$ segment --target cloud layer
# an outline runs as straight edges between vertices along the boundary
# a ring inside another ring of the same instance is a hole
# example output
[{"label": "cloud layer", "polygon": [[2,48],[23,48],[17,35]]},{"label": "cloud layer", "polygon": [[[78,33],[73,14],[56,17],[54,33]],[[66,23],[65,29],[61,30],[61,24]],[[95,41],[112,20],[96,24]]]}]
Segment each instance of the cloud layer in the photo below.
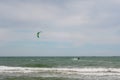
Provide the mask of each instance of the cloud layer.
[{"label": "cloud layer", "polygon": [[[4,46],[6,43],[16,42],[27,41],[34,43],[38,41],[35,36],[37,31],[44,31],[41,35],[41,41],[43,42],[47,42],[55,44],[57,43],[59,48],[59,45],[65,48],[68,45],[64,45],[64,43],[68,43],[70,44],[72,48],[89,44],[94,45],[119,45],[120,43],[120,22],[119,24],[120,18],[120,10],[119,12],[120,6],[120,1],[118,0],[74,0],[76,1],[70,0],[42,0],[24,0],[26,1],[12,0],[13,1],[3,0],[5,1],[0,1],[0,44],[1,42]],[[63,45],[61,45],[58,43],[63,43]],[[69,44],[68,47],[70,47]]]}]

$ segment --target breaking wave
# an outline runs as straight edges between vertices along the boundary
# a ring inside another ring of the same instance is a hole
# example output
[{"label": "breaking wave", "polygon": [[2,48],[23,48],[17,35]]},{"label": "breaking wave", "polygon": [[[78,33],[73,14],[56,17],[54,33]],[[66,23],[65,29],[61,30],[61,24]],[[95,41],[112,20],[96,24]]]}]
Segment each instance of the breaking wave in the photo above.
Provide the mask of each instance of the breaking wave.
[{"label": "breaking wave", "polygon": [[5,73],[26,73],[24,74],[31,73],[43,73],[41,72],[48,73],[55,73],[59,74],[57,73],[64,74],[70,74],[85,75],[97,75],[97,76],[101,75],[99,76],[104,75],[120,75],[120,68],[39,68],[25,67],[14,67],[4,66],[0,66],[0,74]]}]

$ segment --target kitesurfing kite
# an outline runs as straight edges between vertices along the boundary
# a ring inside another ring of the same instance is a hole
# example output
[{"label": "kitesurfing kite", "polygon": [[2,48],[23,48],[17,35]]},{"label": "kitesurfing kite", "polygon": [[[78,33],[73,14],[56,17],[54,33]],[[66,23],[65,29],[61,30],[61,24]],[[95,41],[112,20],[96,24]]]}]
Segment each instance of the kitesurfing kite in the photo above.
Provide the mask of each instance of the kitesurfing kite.
[{"label": "kitesurfing kite", "polygon": [[41,37],[40,36],[41,31],[39,32],[37,32],[37,38]]}]

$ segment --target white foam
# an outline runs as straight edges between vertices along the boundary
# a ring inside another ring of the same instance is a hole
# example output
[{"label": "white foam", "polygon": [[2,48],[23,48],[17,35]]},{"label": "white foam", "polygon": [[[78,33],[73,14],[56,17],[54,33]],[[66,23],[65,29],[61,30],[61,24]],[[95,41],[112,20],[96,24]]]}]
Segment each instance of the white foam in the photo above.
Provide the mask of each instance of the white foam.
[{"label": "white foam", "polygon": [[119,75],[120,77],[120,68],[40,68],[26,67],[12,67],[4,66],[0,66],[0,73],[31,73],[46,72],[57,73],[66,74],[70,74],[85,75]]}]

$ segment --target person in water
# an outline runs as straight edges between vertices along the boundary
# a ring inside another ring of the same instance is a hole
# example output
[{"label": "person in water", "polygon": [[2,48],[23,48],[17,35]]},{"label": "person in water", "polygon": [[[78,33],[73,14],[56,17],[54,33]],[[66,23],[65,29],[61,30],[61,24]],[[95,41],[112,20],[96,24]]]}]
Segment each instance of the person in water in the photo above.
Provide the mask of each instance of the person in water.
[{"label": "person in water", "polygon": [[76,58],[79,60],[80,60],[80,57]]}]

